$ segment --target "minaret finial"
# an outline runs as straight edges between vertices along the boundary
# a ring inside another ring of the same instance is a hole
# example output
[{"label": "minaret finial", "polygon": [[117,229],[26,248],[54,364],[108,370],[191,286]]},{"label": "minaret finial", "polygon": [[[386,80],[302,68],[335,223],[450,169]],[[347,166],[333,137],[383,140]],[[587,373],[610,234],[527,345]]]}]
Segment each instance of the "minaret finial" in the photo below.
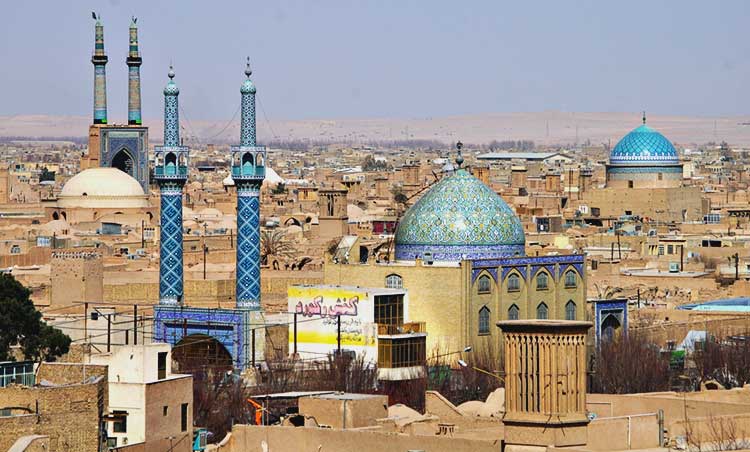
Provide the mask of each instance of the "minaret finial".
[{"label": "minaret finial", "polygon": [[252,75],[252,71],[250,65],[250,60],[249,55],[247,58],[246,67],[244,72],[245,74],[248,78]]},{"label": "minaret finial", "polygon": [[456,143],[457,155],[455,161],[457,165],[459,169],[462,165],[464,161],[461,150],[463,146],[463,144],[460,140]]},{"label": "minaret finial", "polygon": [[645,126],[646,122],[646,113],[645,109],[642,113],[642,122]]},{"label": "minaret finial", "polygon": [[169,69],[168,76],[170,79],[171,80],[175,77],[175,73],[173,67],[174,66],[170,63]]}]

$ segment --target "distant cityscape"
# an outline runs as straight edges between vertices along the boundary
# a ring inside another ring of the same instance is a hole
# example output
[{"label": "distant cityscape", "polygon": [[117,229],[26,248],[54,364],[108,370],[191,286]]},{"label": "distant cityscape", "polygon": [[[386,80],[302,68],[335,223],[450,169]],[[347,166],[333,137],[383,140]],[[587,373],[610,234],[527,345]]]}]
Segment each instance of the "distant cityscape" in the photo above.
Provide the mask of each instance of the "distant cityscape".
[{"label": "distant cityscape", "polygon": [[[274,68],[253,65],[253,56],[237,56],[236,75],[237,114],[231,120],[187,122],[181,68],[142,58],[137,17],[130,19],[127,55],[107,53],[112,33],[99,13],[94,13],[92,117],[0,116],[0,451],[153,451],[290,452],[295,451],[560,452],[652,450],[709,451],[750,449],[750,131],[746,117],[705,118],[627,113],[516,113],[413,119],[268,120],[255,101],[264,92],[254,75]],[[163,119],[141,118],[141,64],[163,65]],[[129,71],[126,121],[113,121],[107,98],[107,70]],[[110,56],[126,63],[111,66]]]}]

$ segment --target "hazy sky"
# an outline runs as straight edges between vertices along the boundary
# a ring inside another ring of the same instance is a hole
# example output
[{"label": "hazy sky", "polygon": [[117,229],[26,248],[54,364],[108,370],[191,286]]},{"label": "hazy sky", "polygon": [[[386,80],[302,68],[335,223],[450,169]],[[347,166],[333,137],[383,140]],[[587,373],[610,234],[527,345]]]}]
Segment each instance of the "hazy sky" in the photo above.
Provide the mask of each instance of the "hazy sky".
[{"label": "hazy sky", "polygon": [[499,1],[407,1],[262,1],[57,0],[5,1],[0,4],[0,57],[0,115],[23,114],[91,115],[93,67],[90,62],[94,32],[91,10],[100,11],[106,30],[109,120],[124,120],[127,106],[127,70],[125,63],[130,15],[137,15],[142,56],[143,109],[145,119],[161,117],[162,90],[170,60],[174,62],[182,105],[189,119],[228,119],[237,108],[245,56],[250,55],[262,108],[273,119],[377,117],[412,118],[476,113],[555,110],[572,111],[647,111],[657,114],[712,115],[742,115],[750,113],[750,1],[632,1]]}]

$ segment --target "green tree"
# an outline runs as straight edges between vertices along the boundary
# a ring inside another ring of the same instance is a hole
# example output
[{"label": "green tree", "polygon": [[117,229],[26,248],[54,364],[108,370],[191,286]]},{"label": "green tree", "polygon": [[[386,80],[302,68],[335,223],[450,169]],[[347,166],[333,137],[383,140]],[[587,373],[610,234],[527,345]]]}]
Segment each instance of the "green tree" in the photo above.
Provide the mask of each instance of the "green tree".
[{"label": "green tree", "polygon": [[10,274],[0,274],[0,361],[12,359],[10,352],[11,346],[18,344],[22,349],[26,358],[50,360],[67,352],[70,344],[70,338],[57,329],[46,324],[41,317],[41,313],[37,311],[29,297],[31,293]]}]

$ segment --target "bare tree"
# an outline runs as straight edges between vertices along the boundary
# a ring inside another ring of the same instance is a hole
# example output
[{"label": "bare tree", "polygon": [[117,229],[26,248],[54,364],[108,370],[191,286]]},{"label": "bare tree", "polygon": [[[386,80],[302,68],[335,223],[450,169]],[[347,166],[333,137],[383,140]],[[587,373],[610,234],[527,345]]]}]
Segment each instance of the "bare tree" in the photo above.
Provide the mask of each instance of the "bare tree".
[{"label": "bare tree", "polygon": [[662,354],[657,346],[647,340],[646,336],[636,331],[632,331],[627,335],[621,335],[610,341],[605,341],[600,344],[595,357],[594,372],[591,380],[592,392],[620,394],[651,392],[668,390],[670,380],[669,357]]}]

